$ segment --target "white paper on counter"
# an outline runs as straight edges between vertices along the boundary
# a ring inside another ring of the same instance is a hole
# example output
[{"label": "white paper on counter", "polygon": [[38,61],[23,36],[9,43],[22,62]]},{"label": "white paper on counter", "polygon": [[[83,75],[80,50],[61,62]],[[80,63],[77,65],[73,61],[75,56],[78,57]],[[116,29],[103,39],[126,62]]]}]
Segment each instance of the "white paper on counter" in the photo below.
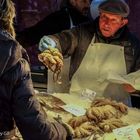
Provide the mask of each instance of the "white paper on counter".
[{"label": "white paper on counter", "polygon": [[69,104],[61,106],[65,111],[69,112],[74,115],[77,116],[81,116],[85,114],[86,113],[86,109],[83,108],[77,105],[73,104]]},{"label": "white paper on counter", "polygon": [[113,83],[122,84],[129,84],[135,88],[136,90],[140,90],[140,70],[126,75],[121,75],[111,72],[110,71],[107,75],[107,78],[106,79],[111,82]]},{"label": "white paper on counter", "polygon": [[64,103],[69,104],[73,104],[81,107],[85,109],[90,107],[91,103],[92,102],[88,100],[90,99],[86,99],[82,97],[81,96],[81,95],[74,93],[76,94],[62,93],[53,93],[52,95],[62,100]]},{"label": "white paper on counter", "polygon": [[140,140],[140,137],[137,131],[138,128],[140,128],[140,124],[135,124],[137,125],[130,125],[125,127],[114,129],[113,132],[114,133],[117,140]]}]

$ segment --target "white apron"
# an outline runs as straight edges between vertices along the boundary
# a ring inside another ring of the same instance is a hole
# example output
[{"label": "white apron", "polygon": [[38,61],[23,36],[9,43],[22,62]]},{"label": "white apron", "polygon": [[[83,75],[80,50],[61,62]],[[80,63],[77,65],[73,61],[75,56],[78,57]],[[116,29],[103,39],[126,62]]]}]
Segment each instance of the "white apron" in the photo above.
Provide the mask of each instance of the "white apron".
[{"label": "white apron", "polygon": [[95,95],[98,96],[102,97],[102,96],[106,97],[110,97],[116,100],[124,102],[129,105],[128,100],[129,94],[127,93],[123,93],[125,92],[120,84],[117,84],[111,83],[107,80],[107,75],[111,72],[122,75],[126,75],[126,68],[124,56],[124,47],[116,45],[105,44],[101,43],[94,43],[94,36],[82,61],[78,69],[73,76],[71,82],[70,92],[71,94],[76,93],[81,93],[85,89],[89,89],[94,91],[98,94]]}]

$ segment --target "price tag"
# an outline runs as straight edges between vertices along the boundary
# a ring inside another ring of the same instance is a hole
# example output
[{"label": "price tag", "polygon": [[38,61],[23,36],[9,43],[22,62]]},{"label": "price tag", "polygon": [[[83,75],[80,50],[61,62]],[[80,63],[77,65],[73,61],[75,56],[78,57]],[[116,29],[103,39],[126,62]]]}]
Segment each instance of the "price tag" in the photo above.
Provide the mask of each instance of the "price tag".
[{"label": "price tag", "polygon": [[84,89],[81,94],[81,97],[87,99],[91,100],[92,101],[93,101],[96,95],[96,92],[92,90],[88,89]]},{"label": "price tag", "polygon": [[117,140],[140,140],[140,133],[139,135],[140,124],[135,124],[137,125],[131,125],[124,127],[116,129],[113,130],[113,132]]},{"label": "price tag", "polygon": [[72,104],[68,104],[60,107],[62,107],[62,108],[68,112],[69,112],[74,115],[77,116],[81,116],[85,114],[86,112],[87,111],[83,108],[79,106]]}]

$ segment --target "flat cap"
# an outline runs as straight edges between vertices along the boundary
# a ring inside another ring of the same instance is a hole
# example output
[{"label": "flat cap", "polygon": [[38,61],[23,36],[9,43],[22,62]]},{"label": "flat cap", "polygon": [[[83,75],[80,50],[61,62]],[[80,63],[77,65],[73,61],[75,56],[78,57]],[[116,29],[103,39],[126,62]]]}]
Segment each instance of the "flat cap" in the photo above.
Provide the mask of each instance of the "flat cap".
[{"label": "flat cap", "polygon": [[98,8],[100,12],[104,12],[113,14],[120,15],[123,17],[127,17],[129,14],[129,10],[130,12],[128,4],[123,0],[106,0],[104,1],[100,4]]}]

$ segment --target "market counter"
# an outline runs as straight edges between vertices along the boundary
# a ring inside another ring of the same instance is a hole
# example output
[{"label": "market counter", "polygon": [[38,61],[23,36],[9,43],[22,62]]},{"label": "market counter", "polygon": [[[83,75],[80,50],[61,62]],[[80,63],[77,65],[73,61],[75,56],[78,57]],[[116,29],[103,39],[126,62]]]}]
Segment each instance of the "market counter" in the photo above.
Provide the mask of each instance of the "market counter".
[{"label": "market counter", "polygon": [[[78,106],[84,109],[88,109],[90,107],[91,103],[91,101],[81,96],[77,95],[72,95],[65,93],[67,94],[62,93],[58,93],[50,94],[51,95],[44,93],[46,94],[38,94],[37,97],[42,104],[44,104],[43,103],[47,105],[42,106],[50,119],[51,121],[55,117],[61,116],[61,117],[64,122],[68,122],[74,115],[70,113],[70,111],[66,112],[68,111],[63,110],[61,107],[66,105],[73,105],[78,107]],[[134,126],[139,124],[138,128],[139,126],[140,128],[140,110],[136,108],[128,108],[128,114],[126,115],[124,115],[120,118],[123,122],[128,124],[128,126],[133,124]],[[115,137],[114,133],[106,133],[101,137],[96,139],[99,140],[115,140],[116,136]],[[94,135],[90,135],[92,136],[81,138],[78,140],[92,140],[94,139]],[[55,100],[50,101],[48,102],[49,97],[54,97],[56,99],[56,103]],[[135,138],[134,140],[140,140],[140,135],[138,139]],[[50,105],[48,105],[49,102],[52,104]],[[62,106],[59,108],[59,105]],[[79,139],[74,139],[77,140]],[[121,140],[123,140],[122,138]],[[52,102],[54,103],[51,103]]]}]

